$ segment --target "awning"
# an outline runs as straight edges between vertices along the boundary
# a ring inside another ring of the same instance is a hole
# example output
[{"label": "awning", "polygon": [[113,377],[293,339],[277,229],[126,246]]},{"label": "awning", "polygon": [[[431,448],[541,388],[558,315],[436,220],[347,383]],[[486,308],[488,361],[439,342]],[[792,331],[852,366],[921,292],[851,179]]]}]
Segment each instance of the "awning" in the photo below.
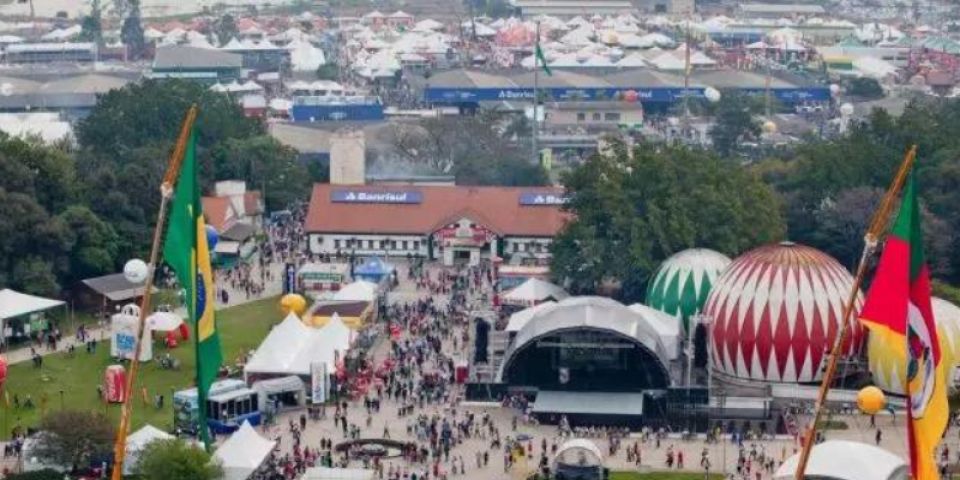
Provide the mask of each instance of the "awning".
[{"label": "awning", "polygon": [[235,241],[219,240],[214,249],[214,253],[224,255],[239,255],[240,249],[240,242]]},{"label": "awning", "polygon": [[596,415],[628,415],[639,416],[643,414],[644,397],[643,393],[615,393],[581,392],[540,391],[533,406],[533,413],[587,414]]},{"label": "awning", "polygon": [[276,378],[254,382],[252,386],[252,389],[264,394],[274,394],[295,391],[305,391],[304,383],[299,376],[286,376],[284,377]]},{"label": "awning", "polygon": [[33,313],[58,307],[64,305],[63,301],[24,294],[10,289],[0,290],[0,319],[6,319],[26,315]]},{"label": "awning", "polygon": [[255,227],[249,224],[238,222],[220,234],[221,239],[242,242],[252,237],[256,232]]},{"label": "awning", "polygon": [[[143,282],[137,283],[129,282],[122,273],[118,273],[82,280],[83,283],[101,295],[106,297],[113,302],[120,302],[136,298],[143,295],[145,288]],[[156,292],[157,288],[153,287],[151,292]]]}]

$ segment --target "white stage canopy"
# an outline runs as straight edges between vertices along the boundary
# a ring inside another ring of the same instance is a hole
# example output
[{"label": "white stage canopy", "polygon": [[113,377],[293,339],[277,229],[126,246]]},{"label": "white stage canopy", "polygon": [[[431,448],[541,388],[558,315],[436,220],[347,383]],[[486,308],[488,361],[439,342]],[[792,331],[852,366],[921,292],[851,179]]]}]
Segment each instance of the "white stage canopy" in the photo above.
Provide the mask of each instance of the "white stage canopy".
[{"label": "white stage canopy", "polygon": [[522,284],[506,293],[503,297],[503,303],[507,305],[512,305],[531,306],[549,300],[559,301],[568,298],[569,294],[560,287],[549,282],[535,278],[530,278]]},{"label": "white stage canopy", "polygon": [[[839,440],[829,440],[813,447],[804,477],[828,480],[906,480],[908,476],[908,467],[902,458],[876,446],[858,442]],[[781,465],[773,476],[773,480],[794,480],[799,455],[793,455]]]}]

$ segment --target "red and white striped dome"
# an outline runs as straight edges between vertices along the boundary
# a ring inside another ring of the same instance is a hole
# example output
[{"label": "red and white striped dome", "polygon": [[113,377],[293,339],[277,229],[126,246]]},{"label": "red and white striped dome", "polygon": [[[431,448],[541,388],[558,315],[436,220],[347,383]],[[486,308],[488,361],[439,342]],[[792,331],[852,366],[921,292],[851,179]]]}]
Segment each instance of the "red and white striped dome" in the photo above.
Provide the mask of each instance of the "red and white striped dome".
[{"label": "red and white striped dome", "polygon": [[[721,275],[706,301],[704,313],[712,321],[711,340],[711,363],[717,371],[739,378],[762,381],[802,383],[819,381],[822,375],[821,367],[838,333],[844,304],[854,279],[833,257],[813,248],[788,242],[759,247],[740,256]],[[850,328],[843,350],[845,355],[859,353],[865,336],[856,314],[862,305],[862,297],[858,295],[855,313],[851,315]]]}]

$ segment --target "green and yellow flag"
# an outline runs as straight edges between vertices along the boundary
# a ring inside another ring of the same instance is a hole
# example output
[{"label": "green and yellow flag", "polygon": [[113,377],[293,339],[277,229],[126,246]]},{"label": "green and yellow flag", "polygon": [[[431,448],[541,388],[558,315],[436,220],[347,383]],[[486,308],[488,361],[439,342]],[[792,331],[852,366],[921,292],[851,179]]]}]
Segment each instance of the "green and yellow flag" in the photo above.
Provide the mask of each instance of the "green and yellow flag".
[{"label": "green and yellow flag", "polygon": [[185,291],[185,300],[194,329],[194,337],[196,344],[196,381],[198,389],[199,431],[209,450],[209,429],[207,425],[206,401],[210,387],[216,378],[222,362],[222,357],[214,312],[215,291],[205,224],[202,207],[195,150],[195,132],[191,132],[185,151],[180,175],[176,182],[164,247],[164,260],[174,270],[181,286]]}]

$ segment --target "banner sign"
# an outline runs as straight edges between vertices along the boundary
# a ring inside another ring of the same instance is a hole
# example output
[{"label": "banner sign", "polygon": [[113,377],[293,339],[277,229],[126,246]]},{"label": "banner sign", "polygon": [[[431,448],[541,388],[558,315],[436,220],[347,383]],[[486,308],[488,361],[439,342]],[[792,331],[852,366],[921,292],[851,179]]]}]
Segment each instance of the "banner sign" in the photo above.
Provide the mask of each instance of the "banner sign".
[{"label": "banner sign", "polygon": [[287,263],[284,268],[283,287],[283,294],[295,292],[296,288],[296,270],[295,266],[291,263]]},{"label": "banner sign", "polygon": [[[704,98],[705,87],[662,87],[654,88],[634,87],[601,88],[539,88],[542,98],[548,101],[616,101],[628,92],[636,93],[637,100],[643,103],[674,102],[685,98]],[[483,101],[533,101],[533,88],[524,87],[502,88],[454,88],[432,87],[424,90],[424,101],[432,103],[473,103]],[[807,101],[826,101],[831,98],[829,88],[825,87],[782,87],[769,89],[773,96],[783,103],[795,103]],[[766,92],[765,88],[739,88],[740,92],[749,95]]]},{"label": "banner sign", "polygon": [[368,203],[391,204],[417,204],[422,203],[423,197],[422,192],[418,191],[374,191],[352,190],[333,190],[330,194],[330,198],[332,202],[341,203]]},{"label": "banner sign", "polygon": [[327,401],[328,379],[327,366],[325,362],[316,362],[310,364],[311,382],[311,400],[313,404],[321,404]]},{"label": "banner sign", "polygon": [[519,204],[529,206],[556,206],[563,205],[569,202],[569,198],[565,195],[561,194],[538,192],[526,192],[519,195]]}]

